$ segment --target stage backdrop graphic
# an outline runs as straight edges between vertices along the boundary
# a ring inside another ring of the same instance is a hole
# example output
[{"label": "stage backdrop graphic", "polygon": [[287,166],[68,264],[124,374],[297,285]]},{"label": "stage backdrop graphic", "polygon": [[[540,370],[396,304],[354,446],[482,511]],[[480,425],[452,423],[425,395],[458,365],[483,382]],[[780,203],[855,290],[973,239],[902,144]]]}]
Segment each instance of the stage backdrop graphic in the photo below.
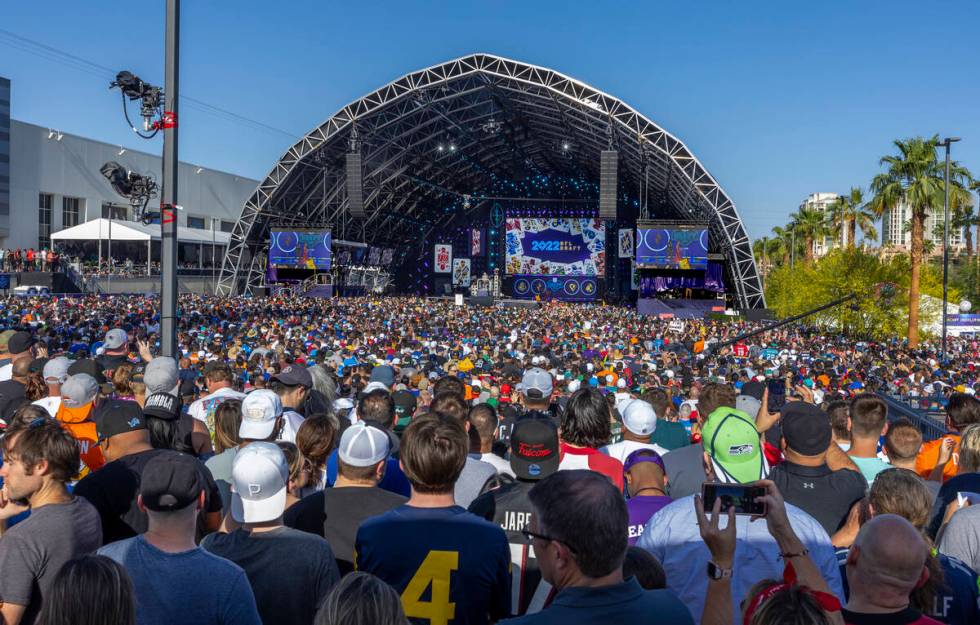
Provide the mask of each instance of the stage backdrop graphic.
[{"label": "stage backdrop graphic", "polygon": [[471,231],[471,251],[470,255],[475,258],[483,255],[483,231],[479,228],[473,228]]},{"label": "stage backdrop graphic", "polygon": [[634,259],[635,247],[634,231],[631,227],[630,229],[620,229],[618,232],[618,256],[622,259]]},{"label": "stage backdrop graphic", "polygon": [[452,269],[452,246],[448,244],[435,244],[434,249],[434,273],[450,273]]},{"label": "stage backdrop graphic", "polygon": [[469,287],[471,283],[471,262],[469,258],[456,258],[453,262],[452,282],[453,286],[465,287]]},{"label": "stage backdrop graphic", "polygon": [[603,274],[605,267],[605,229],[602,220],[583,218],[507,218],[506,223],[506,273],[532,275],[581,275],[594,276]]},{"label": "stage backdrop graphic", "polygon": [[329,270],[331,263],[331,231],[271,228],[270,234],[269,263],[281,267]]},{"label": "stage backdrop graphic", "polygon": [[708,262],[708,230],[703,227],[674,227],[667,228],[637,228],[636,261],[639,268],[656,269],[706,269]]}]

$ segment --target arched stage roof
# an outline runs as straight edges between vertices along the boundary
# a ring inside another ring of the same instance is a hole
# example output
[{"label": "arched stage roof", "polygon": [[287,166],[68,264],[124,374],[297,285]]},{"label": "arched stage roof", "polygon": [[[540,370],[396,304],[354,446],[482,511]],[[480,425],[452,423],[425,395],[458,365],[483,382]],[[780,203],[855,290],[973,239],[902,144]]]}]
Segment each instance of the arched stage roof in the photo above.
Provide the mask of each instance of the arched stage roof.
[{"label": "arched stage roof", "polygon": [[[553,70],[486,54],[475,54],[410,73],[347,105],[287,150],[245,204],[234,228],[217,289],[222,295],[245,292],[262,283],[261,253],[267,248],[269,225],[292,227],[329,226],[335,238],[391,246],[416,244],[448,218],[441,207],[434,212],[435,198],[448,192],[479,197],[500,176],[516,178],[531,172],[599,181],[599,153],[611,146],[619,152],[619,187],[632,197],[647,197],[653,217],[710,223],[711,252],[724,254],[729,287],[741,308],[763,308],[764,298],[749,239],[732,201],[682,142],[620,100]],[[354,137],[363,156],[365,217],[352,217],[347,208],[344,160]],[[438,151],[439,144],[454,145],[457,149]]]}]

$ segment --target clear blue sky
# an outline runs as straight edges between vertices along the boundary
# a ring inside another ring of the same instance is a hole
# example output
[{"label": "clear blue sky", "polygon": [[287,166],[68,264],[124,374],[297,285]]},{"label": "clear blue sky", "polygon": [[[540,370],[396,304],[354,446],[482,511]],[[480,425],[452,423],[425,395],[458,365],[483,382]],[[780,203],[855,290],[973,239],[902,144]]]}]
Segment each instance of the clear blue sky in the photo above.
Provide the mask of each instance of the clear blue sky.
[{"label": "clear blue sky", "polygon": [[[962,136],[953,156],[980,176],[980,2],[969,0],[934,2],[885,0],[642,2],[337,2],[302,0],[282,2],[185,0],[183,4],[181,89],[183,94],[300,136],[348,102],[409,71],[481,50],[553,68],[621,98],[685,142],[734,200],[751,236],[761,237],[778,224],[811,192],[866,187],[894,138],[937,133]],[[111,0],[24,2],[9,0],[0,4],[0,28],[110,68],[128,68],[149,81],[163,84],[163,0]],[[134,137],[121,118],[119,98],[98,70],[28,53],[0,34],[0,75],[13,79],[13,118],[130,147],[159,152],[160,141],[145,142]],[[262,179],[294,139],[183,104],[180,158],[204,166]]]}]

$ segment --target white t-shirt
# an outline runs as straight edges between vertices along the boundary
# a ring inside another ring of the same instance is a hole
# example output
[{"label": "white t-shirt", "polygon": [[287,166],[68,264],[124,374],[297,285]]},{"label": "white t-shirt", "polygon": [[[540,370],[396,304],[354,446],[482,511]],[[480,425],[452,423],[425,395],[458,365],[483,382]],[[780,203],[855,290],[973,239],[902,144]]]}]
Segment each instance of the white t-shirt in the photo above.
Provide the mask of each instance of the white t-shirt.
[{"label": "white t-shirt", "polygon": [[12,379],[12,363],[7,363],[7,364],[0,366],[0,381],[6,381]]},{"label": "white t-shirt", "polygon": [[286,409],[283,413],[283,426],[278,441],[283,441],[295,443],[298,430],[305,420],[303,416],[291,409]]},{"label": "white t-shirt", "polygon": [[649,443],[642,443],[624,440],[623,441],[606,446],[600,449],[601,452],[615,458],[624,463],[629,454],[639,449],[651,449],[662,455],[667,454],[667,450],[655,444]]},{"label": "white t-shirt", "polygon": [[40,406],[46,409],[52,418],[56,417],[61,404],[61,396],[50,397],[50,396],[32,402],[32,405]]},{"label": "white t-shirt", "polygon": [[242,400],[246,395],[229,387],[224,387],[202,398],[197,400],[190,405],[188,412],[191,416],[205,423],[209,429],[213,431],[214,423],[214,415],[217,408],[223,401],[230,399],[235,399]]},{"label": "white t-shirt", "polygon": [[492,465],[496,470],[498,474],[505,475],[512,477],[516,477],[510,464],[508,461],[493,453],[482,453],[480,459],[482,461]]}]

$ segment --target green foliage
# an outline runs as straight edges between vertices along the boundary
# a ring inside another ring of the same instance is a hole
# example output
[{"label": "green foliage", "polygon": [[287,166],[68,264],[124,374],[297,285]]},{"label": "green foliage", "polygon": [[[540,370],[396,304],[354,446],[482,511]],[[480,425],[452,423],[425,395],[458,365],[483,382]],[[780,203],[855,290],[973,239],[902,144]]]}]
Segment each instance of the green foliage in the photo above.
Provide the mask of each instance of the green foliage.
[{"label": "green foliage", "polygon": [[[766,292],[767,303],[779,317],[786,317],[801,313],[842,297],[852,292],[863,294],[855,303],[842,305],[814,315],[808,322],[856,337],[884,338],[907,335],[910,271],[909,258],[904,255],[883,259],[860,248],[834,249],[813,263],[798,264],[794,269],[784,265],[776,268],[769,277]],[[922,268],[920,283],[922,293],[941,298],[942,290],[941,273],[930,266]],[[880,299],[875,287],[882,283],[894,283],[897,287],[895,296],[887,301]],[[951,289],[950,301],[957,301],[958,293]]]}]

